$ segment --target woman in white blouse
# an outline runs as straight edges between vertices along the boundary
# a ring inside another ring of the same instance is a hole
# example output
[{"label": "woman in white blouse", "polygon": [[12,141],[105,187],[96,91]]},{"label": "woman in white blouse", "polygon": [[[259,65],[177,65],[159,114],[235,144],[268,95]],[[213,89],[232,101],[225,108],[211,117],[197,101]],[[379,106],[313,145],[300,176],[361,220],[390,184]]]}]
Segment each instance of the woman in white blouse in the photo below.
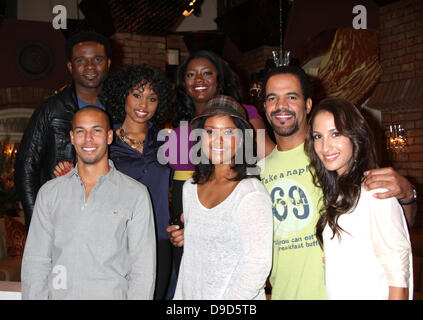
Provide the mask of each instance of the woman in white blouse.
[{"label": "woman in white blouse", "polygon": [[195,174],[183,185],[183,207],[185,228],[184,237],[184,250],[174,299],[202,300],[265,299],[264,285],[271,268],[273,227],[272,206],[269,195],[257,176],[250,175],[251,171],[257,168],[253,165],[248,165],[244,156],[248,141],[245,136],[253,129],[247,121],[242,107],[231,97],[219,95],[209,101],[205,111],[191,121],[193,131],[201,134],[201,153],[191,155],[193,163],[202,158],[201,162],[195,165]]},{"label": "woman in white blouse", "polygon": [[316,227],[316,235],[325,253],[325,275],[327,295],[328,299],[412,299],[412,256],[407,226],[401,206],[395,198],[377,199],[372,195],[382,190],[366,191],[362,185],[364,172],[376,167],[376,159],[371,132],[366,121],[355,106],[344,100],[337,98],[328,98],[323,100],[313,109],[309,120],[310,128],[307,139],[307,147],[313,168],[314,182],[322,188],[324,196],[322,213]]}]

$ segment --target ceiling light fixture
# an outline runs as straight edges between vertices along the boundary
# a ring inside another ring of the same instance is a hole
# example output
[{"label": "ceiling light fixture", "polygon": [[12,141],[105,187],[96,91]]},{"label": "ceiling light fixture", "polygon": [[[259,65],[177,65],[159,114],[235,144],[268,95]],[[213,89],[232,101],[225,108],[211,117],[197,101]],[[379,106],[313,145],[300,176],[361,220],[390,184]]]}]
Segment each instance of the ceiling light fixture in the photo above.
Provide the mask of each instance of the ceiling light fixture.
[{"label": "ceiling light fixture", "polygon": [[280,13],[279,17],[280,19],[280,26],[279,24],[280,30],[280,40],[279,51],[276,50],[272,51],[273,59],[276,67],[287,66],[290,64],[290,51],[286,51],[284,50],[283,41],[284,40],[283,33],[283,0],[280,0]]},{"label": "ceiling light fixture", "polygon": [[201,3],[204,1],[200,0],[192,0],[183,12],[183,16],[187,17],[193,13],[197,16],[200,16],[201,14],[201,7],[200,9]]}]

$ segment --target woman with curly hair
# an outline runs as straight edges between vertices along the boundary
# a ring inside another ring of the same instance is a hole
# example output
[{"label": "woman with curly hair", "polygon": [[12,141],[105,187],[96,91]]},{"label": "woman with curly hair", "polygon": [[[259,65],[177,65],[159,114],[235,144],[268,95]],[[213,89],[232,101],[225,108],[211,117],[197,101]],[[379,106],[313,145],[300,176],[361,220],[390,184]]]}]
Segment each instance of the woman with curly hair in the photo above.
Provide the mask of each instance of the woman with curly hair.
[{"label": "woman with curly hair", "polygon": [[[178,69],[175,89],[174,118],[172,123],[175,128],[174,132],[177,137],[176,141],[188,141],[187,150],[183,146],[179,145],[173,147],[178,150],[178,162],[169,164],[175,170],[172,181],[172,215],[173,219],[172,224],[177,224],[182,225],[180,217],[182,213],[182,187],[185,181],[193,174],[194,166],[190,161],[180,161],[186,155],[194,143],[188,140],[190,130],[188,123],[196,116],[200,114],[205,108],[210,99],[219,94],[230,96],[240,103],[241,101],[241,92],[238,78],[227,62],[212,52],[205,50],[201,50],[189,56]],[[261,129],[265,139],[265,143],[261,144],[262,150],[258,157],[263,157],[271,152],[275,145],[268,135],[265,130],[266,126],[263,120],[254,106],[248,105],[242,105],[246,112],[248,120],[255,130]],[[180,258],[181,260],[183,242],[177,240],[182,238],[182,230],[178,230],[179,226],[172,225],[168,229],[171,238],[176,240],[177,246],[173,247],[175,263],[176,275],[178,273]]]},{"label": "woman with curly hair", "polygon": [[[161,144],[157,138],[159,130],[156,125],[163,121],[172,97],[171,86],[164,73],[159,69],[144,64],[125,67],[114,74],[105,83],[100,98],[104,102],[105,108],[111,117],[113,123],[114,137],[109,154],[117,169],[145,185],[148,189],[151,197],[155,218],[157,246],[157,257],[156,280],[154,299],[159,300],[164,299],[168,284],[171,267],[171,249],[166,230],[169,218],[169,190],[170,168],[159,163],[157,159],[157,153]],[[57,170],[59,174],[64,171]]]},{"label": "woman with curly hair", "polygon": [[325,253],[325,274],[327,295],[328,299],[412,299],[412,264],[411,249],[407,225],[402,209],[396,198],[380,199],[373,197],[374,193],[381,192],[385,189],[366,190],[363,186],[364,172],[376,167],[376,160],[372,135],[367,123],[356,107],[347,101],[337,98],[326,98],[313,108],[309,120],[310,129],[307,138],[307,148],[313,169],[314,183],[323,189],[323,209],[316,227],[316,236]]},{"label": "woman with curly hair", "polygon": [[165,121],[165,116],[172,97],[171,86],[164,73],[159,69],[146,65],[136,65],[124,68],[105,82],[102,97],[105,102],[106,110],[110,115],[114,124],[113,128],[115,133],[113,142],[110,147],[110,157],[117,169],[147,186],[151,196],[155,218],[157,245],[157,262],[156,285],[154,299],[159,300],[164,299],[171,270],[171,250],[166,231],[169,218],[169,188],[170,168],[157,162],[157,152],[161,144],[157,138],[159,130],[155,124]]},{"label": "woman with curly hair", "polygon": [[203,160],[195,165],[194,175],[183,184],[183,205],[185,220],[185,233],[184,250],[174,300],[240,300],[265,299],[264,285],[272,264],[273,223],[272,206],[269,195],[257,176],[252,174],[257,169],[255,164],[248,164],[245,154],[249,147],[247,136],[253,132],[252,127],[246,119],[243,107],[232,98],[224,95],[217,95],[209,101],[205,110],[190,122],[195,133],[201,136],[198,158]]}]

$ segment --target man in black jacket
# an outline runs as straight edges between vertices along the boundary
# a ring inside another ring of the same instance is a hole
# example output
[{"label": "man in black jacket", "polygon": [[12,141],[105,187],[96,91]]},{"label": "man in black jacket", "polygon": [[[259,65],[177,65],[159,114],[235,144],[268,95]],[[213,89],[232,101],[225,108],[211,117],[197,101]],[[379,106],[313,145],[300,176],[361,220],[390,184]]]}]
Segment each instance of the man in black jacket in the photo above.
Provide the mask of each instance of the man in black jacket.
[{"label": "man in black jacket", "polygon": [[75,164],[76,159],[74,150],[70,141],[69,133],[72,128],[72,119],[75,112],[87,105],[94,105],[104,109],[97,97],[102,89],[104,81],[107,77],[110,64],[110,45],[107,38],[95,33],[81,33],[69,39],[66,44],[67,66],[73,78],[73,83],[42,102],[35,111],[24,134],[15,162],[15,182],[18,194],[24,209],[26,229],[28,231],[37,193],[41,186],[47,181],[54,178],[54,167],[61,161],[68,161]]}]

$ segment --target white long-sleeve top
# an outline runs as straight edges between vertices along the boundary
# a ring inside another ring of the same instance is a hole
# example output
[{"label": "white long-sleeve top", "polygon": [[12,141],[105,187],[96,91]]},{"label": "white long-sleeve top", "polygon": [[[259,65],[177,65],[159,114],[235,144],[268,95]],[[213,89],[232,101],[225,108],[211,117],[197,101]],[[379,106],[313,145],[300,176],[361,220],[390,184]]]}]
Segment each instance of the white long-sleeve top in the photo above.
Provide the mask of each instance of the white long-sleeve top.
[{"label": "white long-sleeve top", "polygon": [[196,184],[192,184],[192,179],[187,180],[183,189],[183,208],[185,223],[184,251],[179,273],[178,281],[174,299],[178,300],[183,299],[193,300],[224,299],[265,299],[264,285],[271,268],[272,256],[273,221],[271,200],[264,186],[256,178],[249,178],[240,181],[231,194],[221,203],[210,209],[204,207],[199,201]]},{"label": "white long-sleeve top", "polygon": [[401,207],[395,198],[383,199],[375,199],[372,194],[386,191],[386,189],[378,189],[367,192],[362,186],[360,199],[355,209],[349,213],[341,215],[338,220],[338,224],[346,232],[342,232],[340,241],[337,235],[331,239],[334,232],[326,225],[323,234],[325,261],[326,291],[328,299],[369,299],[373,300],[388,299],[390,286],[409,288],[409,299],[412,299],[413,285],[412,258],[410,241],[406,221]]}]

